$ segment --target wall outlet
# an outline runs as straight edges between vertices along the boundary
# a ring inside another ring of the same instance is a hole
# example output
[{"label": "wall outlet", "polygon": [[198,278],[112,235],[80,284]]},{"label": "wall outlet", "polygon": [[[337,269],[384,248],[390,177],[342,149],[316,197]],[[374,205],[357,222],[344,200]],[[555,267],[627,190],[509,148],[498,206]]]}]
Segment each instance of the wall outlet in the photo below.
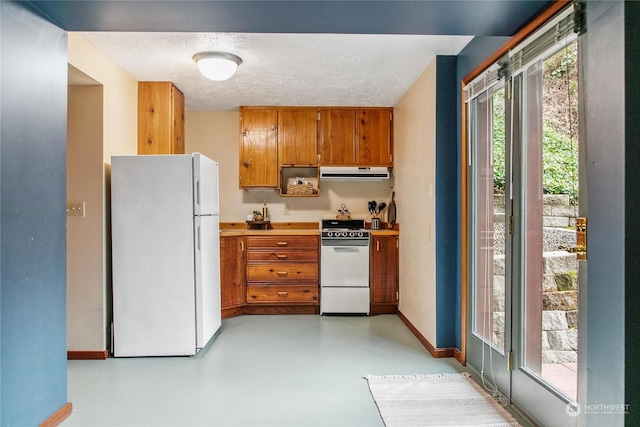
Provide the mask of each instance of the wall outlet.
[{"label": "wall outlet", "polygon": [[284,207],[284,215],[290,215],[290,206],[287,204],[285,204]]},{"label": "wall outlet", "polygon": [[66,213],[67,211],[67,216],[76,216],[85,217],[85,202],[67,202]]}]

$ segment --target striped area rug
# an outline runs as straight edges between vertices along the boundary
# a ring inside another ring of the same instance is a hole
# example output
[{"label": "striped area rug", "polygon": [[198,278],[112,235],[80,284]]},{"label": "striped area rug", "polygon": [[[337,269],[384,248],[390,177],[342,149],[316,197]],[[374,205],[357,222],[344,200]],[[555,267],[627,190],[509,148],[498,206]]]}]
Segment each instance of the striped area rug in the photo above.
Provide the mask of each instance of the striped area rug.
[{"label": "striped area rug", "polygon": [[370,390],[386,427],[449,426],[520,426],[510,414],[465,373],[448,373],[433,375],[394,375],[380,376],[366,375]]}]

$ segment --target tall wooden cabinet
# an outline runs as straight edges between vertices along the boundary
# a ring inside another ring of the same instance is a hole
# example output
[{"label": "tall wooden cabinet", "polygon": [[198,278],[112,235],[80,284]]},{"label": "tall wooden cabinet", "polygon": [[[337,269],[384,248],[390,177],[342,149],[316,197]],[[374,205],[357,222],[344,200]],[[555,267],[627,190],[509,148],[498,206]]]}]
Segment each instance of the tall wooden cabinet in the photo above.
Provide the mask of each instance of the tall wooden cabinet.
[{"label": "tall wooden cabinet", "polygon": [[277,188],[279,171],[278,164],[278,133],[277,129],[278,123],[278,111],[273,109],[240,108],[240,129],[241,135],[240,142],[240,188]]},{"label": "tall wooden cabinet", "polygon": [[181,91],[171,82],[138,82],[138,154],[184,154],[185,150],[184,133],[184,122],[185,100]]},{"label": "tall wooden cabinet", "polygon": [[223,317],[228,317],[237,313],[245,303],[245,271],[246,261],[245,236],[220,236],[220,265],[221,287],[221,305]]},{"label": "tall wooden cabinet", "polygon": [[371,314],[396,313],[399,297],[399,236],[377,236],[373,235],[371,238],[370,281],[370,288]]}]

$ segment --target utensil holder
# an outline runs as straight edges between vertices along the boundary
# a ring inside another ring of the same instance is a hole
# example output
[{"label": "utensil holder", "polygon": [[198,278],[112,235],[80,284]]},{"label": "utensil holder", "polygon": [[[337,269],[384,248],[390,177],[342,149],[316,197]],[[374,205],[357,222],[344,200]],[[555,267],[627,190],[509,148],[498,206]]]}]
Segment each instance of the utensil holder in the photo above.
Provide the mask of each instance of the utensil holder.
[{"label": "utensil holder", "polygon": [[380,229],[380,218],[372,218],[371,221],[371,229],[376,230]]}]

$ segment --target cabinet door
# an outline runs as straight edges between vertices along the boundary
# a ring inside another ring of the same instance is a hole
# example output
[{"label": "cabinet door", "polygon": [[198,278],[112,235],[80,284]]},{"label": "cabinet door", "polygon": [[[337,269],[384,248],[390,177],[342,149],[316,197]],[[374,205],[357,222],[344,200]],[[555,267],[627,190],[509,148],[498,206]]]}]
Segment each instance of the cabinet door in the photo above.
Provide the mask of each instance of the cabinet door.
[{"label": "cabinet door", "polygon": [[138,154],[184,154],[184,95],[170,82],[138,82]]},{"label": "cabinet door", "polygon": [[317,147],[317,117],[316,110],[296,109],[281,109],[278,113],[278,153],[280,165],[316,165],[318,152]]},{"label": "cabinet door", "polygon": [[391,122],[392,115],[390,109],[361,109],[356,111],[356,132],[357,136],[356,147],[357,164],[369,166],[392,166],[392,145]]},{"label": "cabinet door", "polygon": [[277,109],[241,109],[240,175],[240,188],[278,188],[277,138]]},{"label": "cabinet door", "polygon": [[185,100],[183,94],[174,86],[172,86],[172,101],[171,105],[172,111],[172,141],[171,154],[185,154],[184,125]]},{"label": "cabinet door", "polygon": [[245,288],[245,250],[244,237],[240,236],[220,236],[220,259],[221,275],[221,304],[222,308],[236,307],[244,304]]},{"label": "cabinet door", "polygon": [[321,164],[326,166],[351,165],[355,165],[355,110],[351,109],[328,109],[320,111],[319,138],[319,151]]},{"label": "cabinet door", "polygon": [[171,111],[169,107],[171,103],[171,92],[170,87],[171,83],[167,82],[138,82],[138,154],[171,154],[171,130],[167,123],[171,123]]},{"label": "cabinet door", "polygon": [[398,300],[397,296],[398,288],[398,271],[399,261],[398,236],[374,236],[372,239],[371,276],[371,304],[396,304]]}]

